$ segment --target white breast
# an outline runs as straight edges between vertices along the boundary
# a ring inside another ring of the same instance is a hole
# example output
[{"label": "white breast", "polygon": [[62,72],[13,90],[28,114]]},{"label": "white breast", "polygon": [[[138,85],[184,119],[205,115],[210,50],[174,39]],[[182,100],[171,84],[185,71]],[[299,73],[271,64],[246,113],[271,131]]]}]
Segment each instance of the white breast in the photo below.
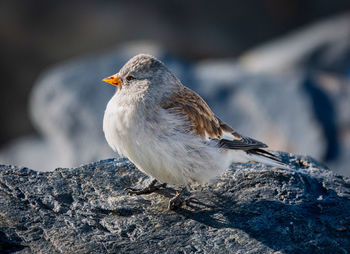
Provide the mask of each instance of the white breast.
[{"label": "white breast", "polygon": [[118,96],[116,94],[110,101],[107,106],[104,117],[103,128],[107,142],[112,148],[120,154],[129,158],[140,170],[162,182],[178,185],[184,185],[195,182],[198,183],[205,183],[219,174],[230,165],[230,160],[226,154],[221,152],[216,148],[204,144],[200,138],[190,133],[186,133],[180,130],[184,129],[185,119],[181,119],[160,108],[153,107],[152,110],[143,110],[136,106],[125,105],[118,100]]}]

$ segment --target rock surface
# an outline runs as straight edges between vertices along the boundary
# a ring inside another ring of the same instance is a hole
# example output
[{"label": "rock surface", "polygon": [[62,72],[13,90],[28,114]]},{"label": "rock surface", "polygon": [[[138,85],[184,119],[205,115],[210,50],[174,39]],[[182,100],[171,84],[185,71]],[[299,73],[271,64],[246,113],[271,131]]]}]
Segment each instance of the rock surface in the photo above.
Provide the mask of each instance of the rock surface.
[{"label": "rock surface", "polygon": [[262,165],[249,163],[234,165],[214,183],[201,188],[194,188],[187,196],[188,200],[185,205],[175,211],[167,211],[167,203],[170,196],[174,195],[175,189],[169,188],[149,195],[131,196],[123,189],[127,187],[147,184],[150,180],[125,159],[110,159],[71,169],[59,168],[52,172],[38,172],[25,168],[19,168],[12,166],[0,166],[0,253],[181,253],[350,253],[350,179],[337,175],[309,157],[300,157],[281,152],[282,159],[294,168],[288,171]]}]

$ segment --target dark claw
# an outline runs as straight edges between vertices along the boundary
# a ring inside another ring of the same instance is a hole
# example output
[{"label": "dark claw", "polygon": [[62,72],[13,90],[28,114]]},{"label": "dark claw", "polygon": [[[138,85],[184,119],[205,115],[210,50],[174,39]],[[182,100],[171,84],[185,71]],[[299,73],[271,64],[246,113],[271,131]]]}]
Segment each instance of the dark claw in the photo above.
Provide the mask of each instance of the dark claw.
[{"label": "dark claw", "polygon": [[155,178],[148,186],[142,189],[130,188],[126,188],[127,191],[128,189],[128,193],[132,195],[136,195],[149,194],[158,190],[162,188],[165,188],[167,184],[165,183],[157,185],[156,186],[157,181]]},{"label": "dark claw", "polygon": [[174,197],[169,200],[168,207],[169,210],[175,210],[180,207],[181,207],[184,202],[182,198],[182,197],[186,191],[186,188],[184,188],[179,192],[174,196]]}]

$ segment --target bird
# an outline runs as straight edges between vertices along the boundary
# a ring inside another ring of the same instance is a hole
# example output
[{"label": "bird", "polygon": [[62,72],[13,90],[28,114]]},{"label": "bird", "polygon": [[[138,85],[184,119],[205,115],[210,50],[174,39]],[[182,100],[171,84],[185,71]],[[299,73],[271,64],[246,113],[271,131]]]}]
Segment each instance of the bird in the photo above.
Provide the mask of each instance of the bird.
[{"label": "bird", "polygon": [[131,58],[116,74],[102,80],[117,87],[116,90],[106,107],[103,120],[103,130],[107,142],[114,151],[127,158],[141,171],[154,179],[145,189],[128,188],[132,194],[148,194],[168,184],[175,186],[181,189],[169,202],[168,209],[175,209],[182,204],[182,194],[192,185],[209,183],[223,173],[233,163],[255,162],[262,163],[282,168],[290,168],[283,161],[271,152],[266,150],[267,145],[255,139],[240,134],[213,113],[205,101],[196,93],[187,87],[159,60],[155,57],[147,54],[139,54]]}]

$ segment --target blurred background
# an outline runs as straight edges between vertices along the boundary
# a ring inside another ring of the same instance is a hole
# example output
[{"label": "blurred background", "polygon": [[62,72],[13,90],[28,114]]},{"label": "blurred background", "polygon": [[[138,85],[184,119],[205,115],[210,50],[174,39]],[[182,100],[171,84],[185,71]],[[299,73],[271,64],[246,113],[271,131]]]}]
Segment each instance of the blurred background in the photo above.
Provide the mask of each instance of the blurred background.
[{"label": "blurred background", "polygon": [[63,0],[59,1],[41,0],[22,1],[16,0],[1,0],[0,5],[0,53],[1,92],[0,109],[0,163],[12,164],[30,167],[37,170],[52,170],[57,167],[71,167],[97,160],[116,156],[106,144],[102,130],[102,119],[105,106],[114,91],[112,86],[102,83],[101,78],[116,72],[132,56],[139,53],[150,53],[161,59],[188,86],[203,96],[219,117],[230,124],[241,133],[262,140],[273,149],[309,155],[325,163],[333,170],[344,175],[350,175],[350,0],[328,1],[322,0],[196,1],[161,1]]}]

